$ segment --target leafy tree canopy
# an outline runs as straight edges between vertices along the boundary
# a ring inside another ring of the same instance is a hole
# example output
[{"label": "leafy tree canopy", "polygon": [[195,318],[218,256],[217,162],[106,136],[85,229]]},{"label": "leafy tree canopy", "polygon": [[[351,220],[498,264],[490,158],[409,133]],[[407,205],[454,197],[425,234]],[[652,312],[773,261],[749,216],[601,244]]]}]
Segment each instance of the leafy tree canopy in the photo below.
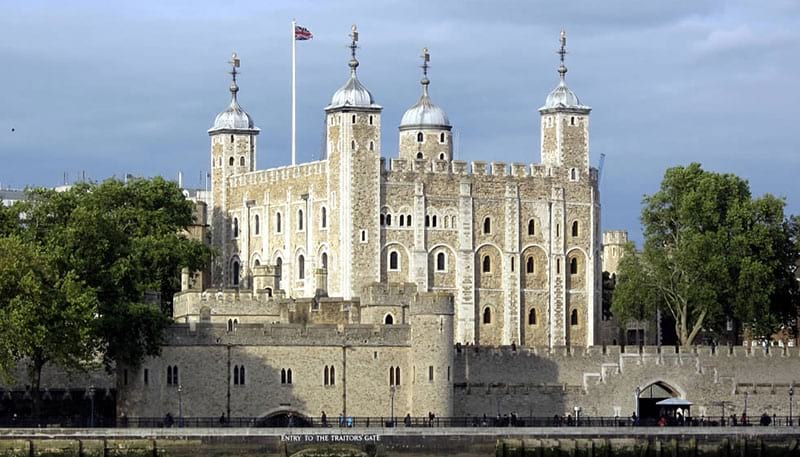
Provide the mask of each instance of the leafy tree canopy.
[{"label": "leafy tree canopy", "polygon": [[795,273],[798,256],[798,219],[784,217],[784,201],[771,195],[755,198],[751,196],[748,183],[734,175],[708,172],[695,163],[685,167],[677,167],[667,170],[658,192],[644,198],[642,216],[645,240],[642,252],[636,253],[630,244],[620,264],[612,309],[623,320],[654,315],[656,308],[668,312],[675,318],[677,334],[682,345],[692,344],[701,329],[722,333],[728,317],[749,327],[758,335],[768,335],[783,323],[788,322],[797,315],[798,289]]}]

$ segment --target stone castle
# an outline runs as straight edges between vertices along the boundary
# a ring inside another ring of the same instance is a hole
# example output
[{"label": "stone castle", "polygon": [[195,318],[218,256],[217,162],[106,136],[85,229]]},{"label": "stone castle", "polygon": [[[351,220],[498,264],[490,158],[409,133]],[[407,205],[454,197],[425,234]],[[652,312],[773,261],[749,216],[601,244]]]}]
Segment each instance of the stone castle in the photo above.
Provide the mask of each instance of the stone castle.
[{"label": "stone castle", "polygon": [[[198,223],[189,233],[209,243],[217,254],[208,272],[183,272],[182,289],[173,302],[174,320],[161,355],[134,367],[118,366],[115,378],[93,377],[92,385],[115,394],[117,416],[252,417],[257,418],[338,416],[479,416],[512,413],[550,417],[569,413],[599,416],[653,415],[656,401],[675,396],[693,401],[695,416],[737,412],[788,414],[787,391],[800,381],[800,354],[796,348],[726,348],[611,345],[618,330],[601,310],[601,271],[615,272],[627,240],[626,232],[600,233],[598,174],[589,161],[589,108],[566,86],[565,37],[562,31],[558,84],[540,109],[541,163],[533,165],[453,161],[452,127],[444,110],[431,101],[425,51],[421,98],[401,118],[398,158],[381,158],[381,108],[357,76],[357,31],[352,29],[350,76],[325,109],[327,154],[324,160],[266,170],[256,170],[258,127],[240,105],[235,55],[230,106],[217,116],[211,129],[211,191],[195,193]],[[82,385],[47,370],[43,382],[53,393]]]}]

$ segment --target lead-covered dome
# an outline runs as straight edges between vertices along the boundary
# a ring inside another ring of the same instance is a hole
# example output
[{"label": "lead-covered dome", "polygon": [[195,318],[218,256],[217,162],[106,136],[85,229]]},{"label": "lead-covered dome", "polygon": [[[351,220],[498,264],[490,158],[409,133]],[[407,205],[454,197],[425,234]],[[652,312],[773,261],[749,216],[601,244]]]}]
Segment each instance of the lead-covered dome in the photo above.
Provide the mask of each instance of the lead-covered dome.
[{"label": "lead-covered dome", "polygon": [[560,108],[587,108],[582,105],[578,97],[572,90],[568,88],[563,78],[562,78],[557,87],[550,92],[547,97],[544,105],[541,109]]},{"label": "lead-covered dome", "polygon": [[251,130],[256,129],[252,117],[245,111],[239,105],[237,97],[238,87],[235,82],[231,85],[230,90],[232,95],[230,104],[226,109],[218,114],[215,119],[212,127],[208,132],[223,130]]},{"label": "lead-covered dome", "polygon": [[369,91],[358,79],[354,69],[347,83],[335,92],[327,109],[346,107],[379,107],[375,103],[372,95]]},{"label": "lead-covered dome", "polygon": [[400,128],[409,128],[428,127],[447,128],[451,127],[449,119],[445,111],[440,107],[432,102],[428,94],[428,84],[423,79],[423,94],[418,102],[406,111],[401,119]]}]

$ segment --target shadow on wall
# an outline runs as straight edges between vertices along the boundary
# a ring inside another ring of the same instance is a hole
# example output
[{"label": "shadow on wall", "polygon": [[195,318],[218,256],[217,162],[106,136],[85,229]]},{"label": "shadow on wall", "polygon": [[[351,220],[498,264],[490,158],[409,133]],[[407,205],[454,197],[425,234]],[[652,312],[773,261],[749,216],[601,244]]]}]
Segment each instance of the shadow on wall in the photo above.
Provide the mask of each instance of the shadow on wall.
[{"label": "shadow on wall", "polygon": [[[563,416],[567,414],[565,400],[571,388],[559,382],[559,365],[549,357],[538,356],[531,349],[511,346],[494,347],[468,346],[457,345],[455,349],[454,366],[454,416],[475,416],[480,424],[484,416],[488,419],[504,418],[513,414],[519,417],[551,417],[555,415]],[[496,382],[500,378],[504,382]]]}]

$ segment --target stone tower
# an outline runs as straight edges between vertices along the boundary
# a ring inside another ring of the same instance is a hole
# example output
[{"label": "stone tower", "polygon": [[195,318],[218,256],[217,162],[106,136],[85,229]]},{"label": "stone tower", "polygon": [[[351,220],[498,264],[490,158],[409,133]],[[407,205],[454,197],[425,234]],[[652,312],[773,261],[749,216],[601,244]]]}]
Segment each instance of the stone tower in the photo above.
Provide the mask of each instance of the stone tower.
[{"label": "stone tower", "polygon": [[452,135],[452,127],[445,111],[430,100],[429,93],[429,87],[430,81],[427,76],[430,55],[427,48],[423,48],[423,77],[420,82],[422,86],[422,95],[417,103],[406,111],[403,115],[399,129],[399,146],[400,158],[410,161],[419,159],[430,160],[442,160],[449,161],[453,159]]},{"label": "stone tower", "polygon": [[408,362],[413,376],[412,387],[412,417],[427,416],[428,412],[432,412],[438,417],[451,417],[453,412],[453,355],[454,327],[453,323],[454,307],[452,294],[439,292],[417,293],[410,307],[411,341],[411,349]]},{"label": "stone tower", "polygon": [[330,103],[326,108],[327,143],[330,177],[331,201],[337,205],[335,219],[340,222],[331,228],[330,239],[332,252],[339,252],[339,256],[331,260],[340,273],[340,290],[343,297],[347,299],[358,295],[363,286],[379,280],[381,274],[375,266],[380,264],[380,234],[379,230],[380,194],[380,131],[382,107],[376,104],[371,94],[357,77],[358,61],[356,57],[358,32],[354,24],[351,35],[350,77],[344,86],[335,92]]},{"label": "stone tower", "polygon": [[602,271],[615,275],[618,271],[619,263],[624,254],[624,249],[628,242],[628,235],[627,231],[621,230],[614,230],[612,231],[605,231],[602,235],[603,239],[602,248],[603,253],[602,264]]},{"label": "stone tower", "polygon": [[239,90],[237,78],[240,61],[235,52],[230,60],[232,80],[230,87],[231,99],[229,106],[216,116],[213,126],[208,131],[211,138],[211,165],[212,207],[211,222],[212,230],[211,243],[218,253],[212,264],[212,285],[216,287],[238,287],[245,276],[242,262],[235,260],[227,262],[241,250],[238,244],[227,241],[239,238],[239,234],[249,226],[247,217],[237,214],[227,214],[228,202],[226,181],[232,176],[254,170],[256,165],[256,137],[261,131],[254,126],[254,122],[250,115],[242,109],[238,102],[237,94]]},{"label": "stone tower", "polygon": [[[562,30],[560,36],[560,49],[559,84],[548,95],[544,105],[539,109],[541,129],[541,161],[547,170],[547,174],[554,177],[550,198],[550,234],[551,246],[549,264],[551,280],[549,290],[550,297],[549,338],[551,346],[593,344],[596,315],[594,306],[598,299],[596,292],[599,279],[594,273],[599,266],[599,240],[597,234],[599,223],[599,203],[595,176],[590,169],[589,156],[589,115],[591,108],[582,104],[576,95],[566,85],[565,77],[567,70],[564,61],[566,53],[566,32]],[[583,200],[591,203],[588,214],[582,214],[568,203]],[[589,234],[588,243],[582,245],[580,232]]]}]

